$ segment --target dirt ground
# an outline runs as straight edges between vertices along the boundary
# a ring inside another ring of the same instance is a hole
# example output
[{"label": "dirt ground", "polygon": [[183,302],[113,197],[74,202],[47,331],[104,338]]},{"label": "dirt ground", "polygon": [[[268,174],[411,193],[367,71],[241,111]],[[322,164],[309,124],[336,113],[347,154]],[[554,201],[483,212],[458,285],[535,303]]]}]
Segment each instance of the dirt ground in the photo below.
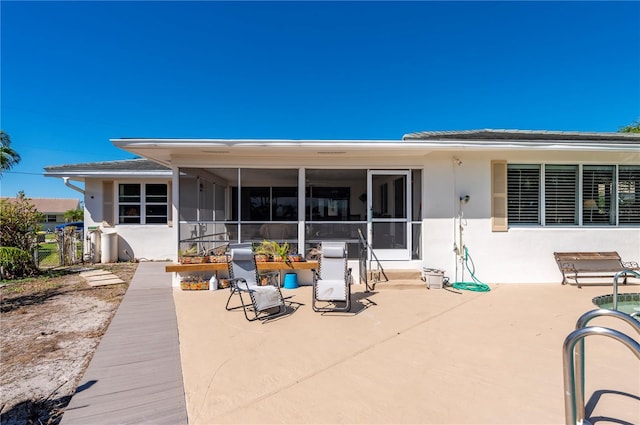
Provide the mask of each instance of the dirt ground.
[{"label": "dirt ground", "polygon": [[[137,267],[137,263],[115,263],[78,267],[63,271],[55,271],[51,276],[17,281],[3,281],[0,290],[0,421],[1,425],[34,424],[58,424],[67,405],[124,295]],[[92,288],[78,273],[91,269],[101,269],[109,271],[121,278],[126,283]]]}]

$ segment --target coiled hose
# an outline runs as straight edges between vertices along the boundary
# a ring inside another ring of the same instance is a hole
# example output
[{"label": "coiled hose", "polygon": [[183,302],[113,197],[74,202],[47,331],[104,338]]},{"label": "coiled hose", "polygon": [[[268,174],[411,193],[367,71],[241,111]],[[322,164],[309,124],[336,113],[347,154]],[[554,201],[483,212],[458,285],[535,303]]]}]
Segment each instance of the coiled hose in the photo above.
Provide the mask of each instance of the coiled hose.
[{"label": "coiled hose", "polygon": [[[464,263],[472,278],[473,282],[455,282],[451,285],[456,289],[473,291],[478,292],[486,292],[490,291],[490,287],[486,284],[477,279],[475,275],[475,266],[472,259],[468,253],[468,249],[464,245]],[[469,263],[471,264],[471,268],[469,267]]]}]

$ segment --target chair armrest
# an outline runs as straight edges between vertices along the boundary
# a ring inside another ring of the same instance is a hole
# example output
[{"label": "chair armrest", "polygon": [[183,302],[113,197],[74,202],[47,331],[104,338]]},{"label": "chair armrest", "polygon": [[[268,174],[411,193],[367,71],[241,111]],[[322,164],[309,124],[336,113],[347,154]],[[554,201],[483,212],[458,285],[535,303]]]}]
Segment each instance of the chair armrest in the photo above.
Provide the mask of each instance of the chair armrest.
[{"label": "chair armrest", "polygon": [[[239,291],[251,292],[249,291],[251,291],[247,284],[245,279],[243,278],[234,278],[228,280],[229,284],[229,288],[232,292],[234,288],[235,289]],[[246,283],[244,288],[238,286],[238,282],[242,282]]]}]

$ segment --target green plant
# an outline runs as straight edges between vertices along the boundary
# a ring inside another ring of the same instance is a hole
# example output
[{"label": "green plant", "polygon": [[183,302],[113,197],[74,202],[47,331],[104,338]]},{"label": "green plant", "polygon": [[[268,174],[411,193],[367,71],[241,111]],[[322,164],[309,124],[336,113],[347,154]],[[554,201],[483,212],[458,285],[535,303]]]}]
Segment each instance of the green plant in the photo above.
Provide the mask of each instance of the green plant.
[{"label": "green plant", "polygon": [[0,277],[3,279],[13,279],[37,275],[37,269],[30,254],[27,252],[18,248],[12,247],[0,247]]},{"label": "green plant", "polygon": [[0,246],[7,247],[16,247],[30,253],[37,243],[37,233],[41,227],[40,222],[44,220],[44,215],[37,211],[35,207],[21,190],[15,198],[7,198],[0,201]]},{"label": "green plant", "polygon": [[285,258],[289,252],[289,245],[287,242],[279,243],[273,240],[263,240],[253,251],[257,254],[262,254],[271,256],[273,258]]},{"label": "green plant", "polygon": [[8,171],[20,162],[21,158],[19,154],[11,147],[11,141],[10,137],[4,130],[0,130],[0,177],[4,171]]},{"label": "green plant", "polygon": [[63,216],[66,222],[76,222],[83,221],[84,217],[84,213],[83,209],[77,209],[73,210],[69,210],[65,212]]}]

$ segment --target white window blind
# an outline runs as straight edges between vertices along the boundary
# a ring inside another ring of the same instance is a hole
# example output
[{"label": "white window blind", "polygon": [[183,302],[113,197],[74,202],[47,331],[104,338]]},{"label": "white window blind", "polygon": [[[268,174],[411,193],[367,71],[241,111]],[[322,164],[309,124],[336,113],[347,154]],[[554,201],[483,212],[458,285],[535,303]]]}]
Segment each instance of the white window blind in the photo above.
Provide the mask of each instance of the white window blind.
[{"label": "white window blind", "polygon": [[612,202],[614,183],[614,166],[599,166],[585,165],[583,168],[583,189],[582,193],[583,207],[583,225],[615,224],[615,206]]},{"label": "white window blind", "polygon": [[508,213],[508,220],[509,224],[540,224],[540,165],[531,165],[509,164],[507,173],[508,183],[507,193]]},{"label": "white window blind", "polygon": [[619,224],[640,224],[640,166],[619,166],[618,190]]},{"label": "white window blind", "polygon": [[545,165],[545,225],[578,225],[578,210],[577,206],[578,186],[578,165]]}]

